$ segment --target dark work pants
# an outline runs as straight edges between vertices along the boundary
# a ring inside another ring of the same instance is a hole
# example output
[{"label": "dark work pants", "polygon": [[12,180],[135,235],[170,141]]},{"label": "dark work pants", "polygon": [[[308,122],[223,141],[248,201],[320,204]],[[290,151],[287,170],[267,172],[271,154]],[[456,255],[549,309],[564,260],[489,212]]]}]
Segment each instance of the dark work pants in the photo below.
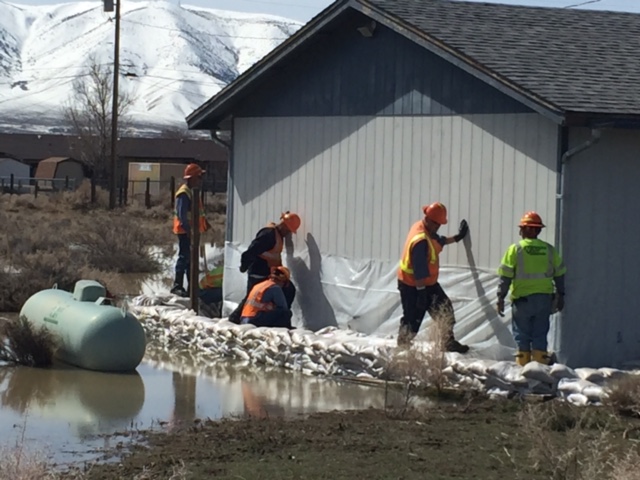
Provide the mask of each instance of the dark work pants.
[{"label": "dark work pants", "polygon": [[185,273],[188,279],[189,278],[190,272],[190,240],[188,234],[178,234],[178,256],[175,267],[175,278],[176,276],[175,284],[183,288],[183,281]]},{"label": "dark work pants", "polygon": [[292,329],[291,322],[291,311],[275,310],[276,311],[265,312],[261,312],[251,319],[243,319],[242,323],[249,323],[258,327],[280,327]]},{"label": "dark work pants", "polygon": [[[240,323],[241,313],[250,292],[254,286],[263,281],[267,278],[259,278],[248,275],[247,288],[245,296],[234,311],[229,316],[229,321],[236,323]],[[282,289],[289,309],[290,310],[296,294],[296,289],[292,282],[288,282]]]},{"label": "dark work pants", "polygon": [[418,308],[418,290],[414,287],[398,282],[398,288],[400,292],[403,314],[400,324],[400,330],[408,330],[411,336],[415,336],[419,330],[427,311],[434,321],[446,321],[449,330],[447,342],[454,341],[453,328],[455,323],[453,305],[439,283],[425,288],[428,298],[426,308]]}]

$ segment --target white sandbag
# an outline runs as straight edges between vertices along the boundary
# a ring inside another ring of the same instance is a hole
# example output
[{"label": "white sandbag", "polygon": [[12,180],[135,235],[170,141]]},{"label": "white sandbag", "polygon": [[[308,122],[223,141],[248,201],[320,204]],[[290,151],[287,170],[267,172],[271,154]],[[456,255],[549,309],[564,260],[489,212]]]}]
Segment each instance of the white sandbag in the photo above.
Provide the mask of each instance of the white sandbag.
[{"label": "white sandbag", "polygon": [[486,370],[487,377],[492,376],[497,377],[502,381],[511,384],[522,386],[527,385],[527,379],[522,376],[521,371],[523,369],[514,362],[508,361],[498,361],[489,366]]},{"label": "white sandbag", "polygon": [[576,368],[575,371],[579,378],[594,383],[602,383],[605,378],[604,374],[598,370],[593,368],[588,368]]},{"label": "white sandbag", "polygon": [[591,384],[586,386],[582,389],[581,393],[587,397],[590,401],[595,402],[601,402],[606,395],[604,389],[600,386],[595,384]]},{"label": "white sandbag", "polygon": [[580,393],[572,393],[567,396],[566,400],[570,403],[577,406],[587,406],[589,403],[589,399],[584,395]]},{"label": "white sandbag", "polygon": [[624,377],[629,375],[629,372],[613,368],[603,367],[598,369],[601,374],[608,380],[616,380]]},{"label": "white sandbag", "polygon": [[576,372],[571,368],[566,365],[557,363],[551,366],[550,374],[556,379],[559,380],[566,378],[567,379],[575,379],[579,378]]},{"label": "white sandbag", "polygon": [[528,379],[535,380],[548,384],[552,385],[557,383],[558,379],[554,378],[551,373],[551,367],[537,362],[529,362],[523,367],[521,372],[522,376]]},{"label": "white sandbag", "polygon": [[482,377],[487,375],[487,369],[491,367],[492,365],[496,363],[495,360],[477,359],[471,363],[467,367],[468,371],[478,376]]}]

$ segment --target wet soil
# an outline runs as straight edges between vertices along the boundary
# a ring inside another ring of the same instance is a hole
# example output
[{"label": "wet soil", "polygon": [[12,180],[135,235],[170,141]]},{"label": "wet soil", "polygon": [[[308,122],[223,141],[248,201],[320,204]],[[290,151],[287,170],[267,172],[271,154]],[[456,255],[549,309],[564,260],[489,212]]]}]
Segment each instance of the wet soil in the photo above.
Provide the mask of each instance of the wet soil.
[{"label": "wet soil", "polygon": [[[130,478],[249,479],[415,479],[588,478],[569,475],[570,468],[606,464],[605,459],[592,455],[605,429],[607,450],[620,457],[638,446],[627,432],[639,430],[640,422],[613,416],[605,410],[591,409],[503,400],[495,401],[477,397],[469,399],[457,405],[440,405],[421,412],[374,409],[358,411],[320,413],[292,419],[270,418],[258,414],[253,418],[197,422],[174,431],[144,433],[144,444],[139,444],[118,463],[94,466],[84,475],[94,479]],[[556,478],[557,470],[564,470],[566,475]]]}]

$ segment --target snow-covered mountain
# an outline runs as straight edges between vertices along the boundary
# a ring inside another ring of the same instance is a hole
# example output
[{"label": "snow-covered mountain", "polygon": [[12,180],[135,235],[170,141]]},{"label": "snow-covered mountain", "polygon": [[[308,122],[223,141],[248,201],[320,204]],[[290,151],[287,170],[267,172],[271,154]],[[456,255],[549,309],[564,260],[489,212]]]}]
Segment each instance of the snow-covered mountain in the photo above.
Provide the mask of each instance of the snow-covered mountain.
[{"label": "snow-covered mountain", "polygon": [[[131,120],[138,130],[150,132],[168,128],[186,128],[185,117],[298,29],[302,23],[290,19],[260,14],[248,14],[181,5],[179,1],[122,1],[120,44],[120,89],[128,92],[135,101],[129,111]],[[77,2],[44,6],[27,6],[0,1],[0,132],[57,132],[63,128],[62,109],[70,101],[74,79],[87,75],[92,57],[107,68],[113,65],[114,13],[104,12],[102,1]]]}]

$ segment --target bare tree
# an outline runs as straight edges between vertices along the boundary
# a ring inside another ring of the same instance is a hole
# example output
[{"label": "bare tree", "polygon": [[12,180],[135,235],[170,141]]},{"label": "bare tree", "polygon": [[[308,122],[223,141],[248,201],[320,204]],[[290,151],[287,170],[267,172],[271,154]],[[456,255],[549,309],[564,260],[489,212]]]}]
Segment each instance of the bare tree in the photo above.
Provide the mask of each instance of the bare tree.
[{"label": "bare tree", "polygon": [[[63,111],[65,120],[70,124],[74,134],[79,137],[79,149],[78,160],[82,161],[91,171],[92,175],[97,179],[106,180],[110,173],[112,100],[113,96],[113,71],[110,66],[99,63],[94,56],[89,58],[88,73],[74,80],[72,93]],[[127,112],[135,100],[127,93],[120,91],[118,95],[118,136],[127,128]]]}]

